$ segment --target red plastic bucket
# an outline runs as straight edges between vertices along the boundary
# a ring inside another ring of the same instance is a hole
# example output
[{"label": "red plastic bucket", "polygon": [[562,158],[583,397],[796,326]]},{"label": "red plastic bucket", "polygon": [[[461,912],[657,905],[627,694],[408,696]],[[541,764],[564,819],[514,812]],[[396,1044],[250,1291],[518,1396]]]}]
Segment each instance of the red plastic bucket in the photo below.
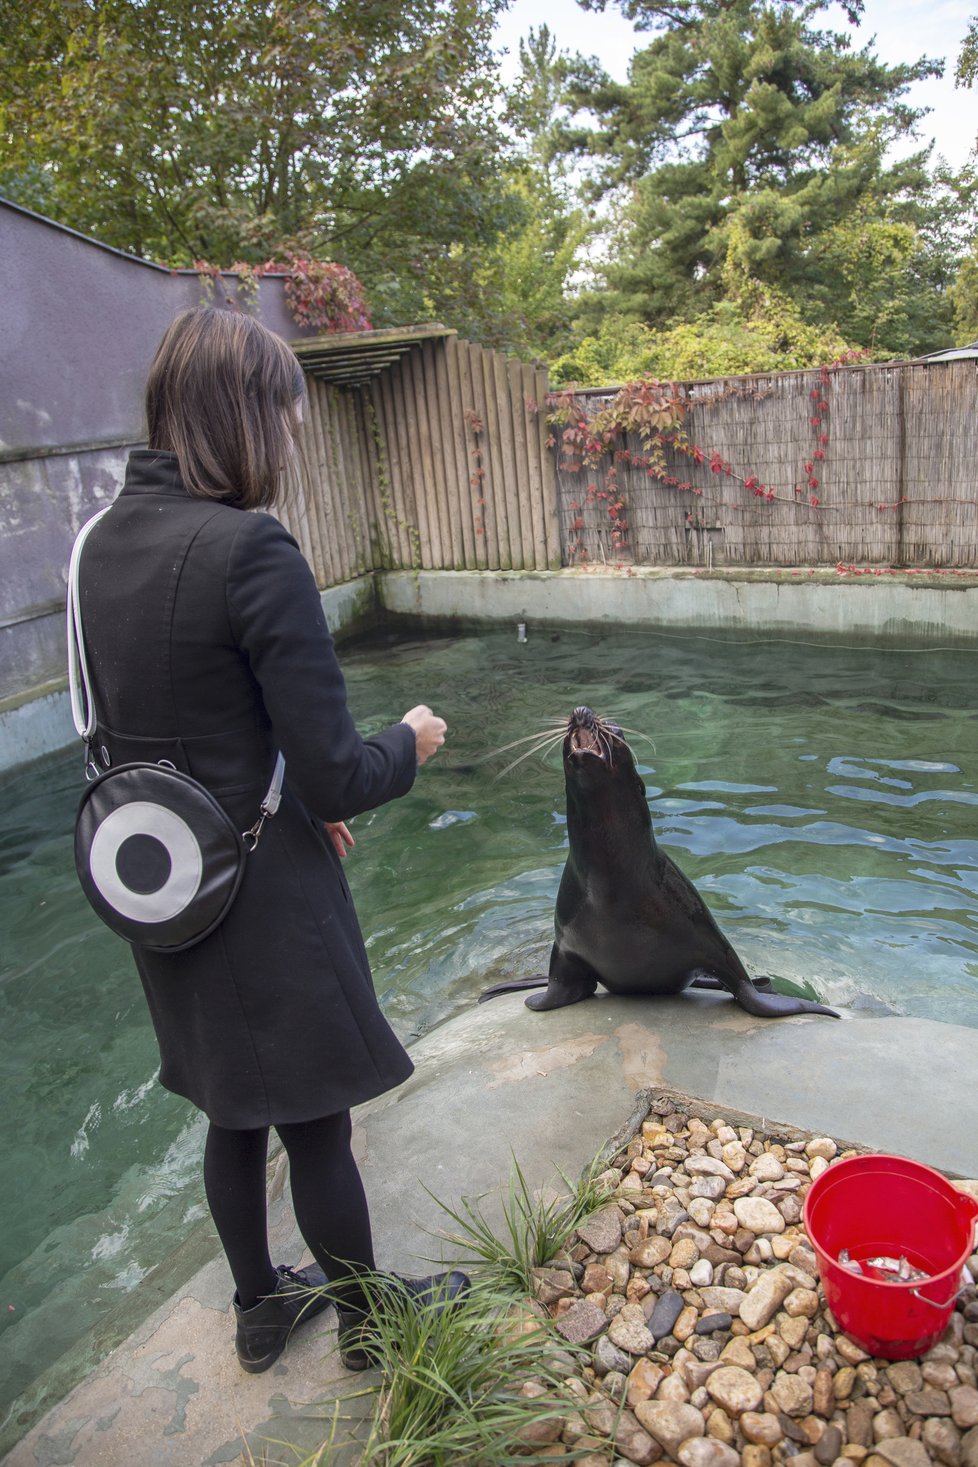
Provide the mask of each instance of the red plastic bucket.
[{"label": "red plastic bucket", "polygon": [[[948,1325],[959,1291],[961,1271],[973,1249],[978,1203],[931,1168],[895,1155],[880,1154],[850,1158],[831,1165],[811,1185],[804,1204],[803,1223],[815,1250],[826,1302],[840,1327],[873,1356],[896,1360],[920,1356],[936,1343]],[[843,1248],[855,1262],[881,1256],[905,1259],[929,1278],[919,1281],[885,1281],[859,1276],[837,1262]]]}]

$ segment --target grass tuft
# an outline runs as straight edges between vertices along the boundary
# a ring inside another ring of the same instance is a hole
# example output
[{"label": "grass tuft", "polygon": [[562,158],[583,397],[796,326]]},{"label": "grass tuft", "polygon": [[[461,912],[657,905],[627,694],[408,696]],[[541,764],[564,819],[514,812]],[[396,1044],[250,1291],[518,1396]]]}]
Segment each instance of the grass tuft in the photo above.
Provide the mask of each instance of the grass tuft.
[{"label": "grass tuft", "polygon": [[553,1261],[578,1226],[608,1201],[608,1191],[601,1178],[602,1165],[596,1158],[575,1185],[559,1172],[567,1194],[549,1200],[533,1193],[515,1156],[507,1188],[502,1200],[503,1223],[499,1237],[481,1207],[484,1199],[463,1199],[456,1210],[434,1197],[456,1229],[442,1235],[452,1248],[461,1250],[460,1266],[472,1268],[498,1289],[533,1294],[534,1270]]},{"label": "grass tuft", "polygon": [[554,1438],[572,1403],[561,1388],[560,1359],[573,1354],[561,1340],[559,1352],[550,1330],[537,1319],[530,1334],[512,1329],[507,1322],[513,1295],[479,1284],[447,1310],[435,1303],[420,1306],[403,1297],[384,1298],[374,1311],[375,1338],[372,1347],[383,1375],[378,1404],[360,1460],[381,1467],[452,1467],[456,1464],[502,1467],[526,1461],[526,1446]]}]

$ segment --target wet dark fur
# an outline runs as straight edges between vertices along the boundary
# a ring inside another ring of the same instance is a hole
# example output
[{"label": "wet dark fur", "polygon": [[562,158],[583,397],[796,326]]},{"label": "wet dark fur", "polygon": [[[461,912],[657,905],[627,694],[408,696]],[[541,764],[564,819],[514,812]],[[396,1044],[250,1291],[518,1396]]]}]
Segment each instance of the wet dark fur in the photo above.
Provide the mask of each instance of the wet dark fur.
[{"label": "wet dark fur", "polygon": [[838,1014],[818,1003],[763,990],[752,980],[691,882],[656,844],[643,783],[629,748],[618,728],[597,718],[589,708],[579,706],[570,717],[563,746],[569,850],[558,893],[555,915],[556,940],[551,953],[549,974],[497,985],[483,992],[479,1002],[500,993],[545,985],[545,991],[527,998],[526,1006],[543,1011],[591,997],[599,983],[615,994],[676,995],[692,984],[727,989],[742,1008],[759,1017],[775,1017],[803,1013]]}]

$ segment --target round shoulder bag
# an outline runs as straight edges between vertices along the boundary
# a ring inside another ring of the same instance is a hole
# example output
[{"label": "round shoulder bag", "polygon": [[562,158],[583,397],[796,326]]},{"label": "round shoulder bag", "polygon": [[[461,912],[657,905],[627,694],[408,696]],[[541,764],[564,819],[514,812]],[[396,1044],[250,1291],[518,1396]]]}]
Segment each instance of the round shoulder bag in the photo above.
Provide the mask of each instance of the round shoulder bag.
[{"label": "round shoulder bag", "polygon": [[89,532],[107,511],[103,510],[84,525],[73,546],[68,579],[68,668],[73,720],[88,749],[86,774],[90,781],[81,799],[76,819],[74,849],[76,868],[83,891],[99,918],[125,940],[159,951],[179,952],[205,939],[223,921],[240,887],[247,856],[257,845],[265,819],[275,815],[281,799],[285,762],[279,752],[272,779],[253,828],[240,834],[224,809],[205,787],[167,761],[122,764],[99,771],[97,725],[82,631],[78,579],[81,550]]}]

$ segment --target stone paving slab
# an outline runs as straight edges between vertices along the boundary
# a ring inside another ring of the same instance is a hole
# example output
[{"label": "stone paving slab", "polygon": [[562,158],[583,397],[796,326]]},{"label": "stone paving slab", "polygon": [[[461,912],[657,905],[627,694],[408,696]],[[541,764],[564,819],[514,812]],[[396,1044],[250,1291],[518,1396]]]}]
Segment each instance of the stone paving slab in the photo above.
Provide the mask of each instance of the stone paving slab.
[{"label": "stone paving slab", "polygon": [[[412,1050],[418,1071],[400,1090],[357,1110],[355,1140],[372,1208],[380,1266],[421,1273],[444,1252],[438,1233],[445,1217],[426,1189],[454,1207],[463,1196],[499,1195],[516,1155],[532,1187],[557,1183],[555,1167],[574,1176],[627,1118],[638,1090],[663,1084],[710,1102],[900,1153],[965,1176],[978,1176],[978,1097],[975,1031],[923,1020],[847,1012],[840,1022],[810,1015],[767,1021],[746,1015],[723,996],[703,993],[674,999],[628,1000],[605,995],[566,1009],[538,1015],[524,1008],[521,995],[508,995],[468,1012],[424,1037]],[[246,1376],[235,1363],[226,1265],[219,1259],[207,1265],[42,1418],[4,1458],[9,1467],[218,1467],[245,1467],[245,1440],[258,1460],[295,1464],[297,1457],[279,1442],[307,1450],[326,1437],[336,1396],[362,1391],[366,1378],[350,1376],[337,1364],[332,1314],[321,1316],[298,1334],[279,1363],[263,1376]],[[298,1262],[302,1251],[288,1206],[281,1202],[275,1222],[275,1261]],[[359,1393],[341,1409],[352,1418],[369,1407],[369,1399]],[[498,1217],[489,1196],[485,1212]]]}]

